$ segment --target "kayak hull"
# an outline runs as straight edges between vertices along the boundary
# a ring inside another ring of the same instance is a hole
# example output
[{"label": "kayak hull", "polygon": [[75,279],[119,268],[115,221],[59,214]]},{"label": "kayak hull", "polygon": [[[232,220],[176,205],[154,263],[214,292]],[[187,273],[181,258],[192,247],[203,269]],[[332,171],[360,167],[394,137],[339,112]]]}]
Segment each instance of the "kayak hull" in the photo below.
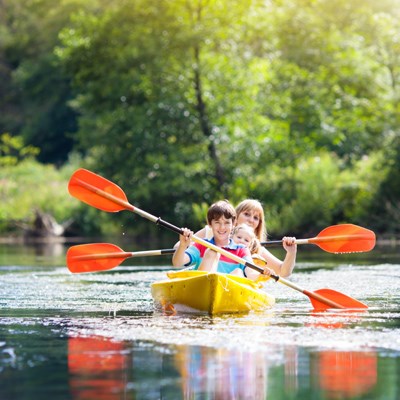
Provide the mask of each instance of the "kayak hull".
[{"label": "kayak hull", "polygon": [[227,313],[245,313],[251,311],[259,311],[264,310],[273,306],[275,302],[275,298],[261,289],[261,284],[252,281],[246,278],[233,276],[228,274],[214,273],[209,273],[202,271],[174,271],[166,273],[169,279],[155,282],[151,285],[151,292],[156,308],[165,312],[174,313],[180,312],[189,313],[206,313],[212,315]]}]

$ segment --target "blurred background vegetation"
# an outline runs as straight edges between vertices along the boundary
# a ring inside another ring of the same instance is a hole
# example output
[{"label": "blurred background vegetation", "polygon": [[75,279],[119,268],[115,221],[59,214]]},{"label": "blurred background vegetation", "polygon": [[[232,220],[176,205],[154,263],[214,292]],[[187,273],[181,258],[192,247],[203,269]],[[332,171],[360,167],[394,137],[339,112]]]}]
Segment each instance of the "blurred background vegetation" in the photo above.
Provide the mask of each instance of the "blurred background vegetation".
[{"label": "blurred background vegetation", "polygon": [[207,205],[218,199],[227,198],[235,204],[247,197],[259,199],[265,206],[268,230],[272,235],[295,234],[301,237],[335,223],[356,223],[386,235],[400,233],[400,0],[394,0],[157,0],[1,0],[0,8],[0,235],[14,233],[33,223],[37,210],[51,214],[58,222],[72,221],[69,234],[82,235],[105,234],[151,234],[155,227],[130,213],[106,214],[82,204],[68,195],[67,182],[72,172],[79,167],[88,168],[121,185],[132,204],[179,225],[195,228],[203,227]]}]

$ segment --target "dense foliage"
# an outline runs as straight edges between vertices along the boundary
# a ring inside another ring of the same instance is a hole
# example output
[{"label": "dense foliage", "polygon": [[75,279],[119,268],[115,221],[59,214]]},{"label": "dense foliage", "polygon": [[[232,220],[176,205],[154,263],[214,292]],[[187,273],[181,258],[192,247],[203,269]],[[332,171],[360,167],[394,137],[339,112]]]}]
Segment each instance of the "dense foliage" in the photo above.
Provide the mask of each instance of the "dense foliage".
[{"label": "dense foliage", "polygon": [[[275,234],[311,232],[333,223],[352,222],[384,232],[399,232],[398,219],[400,212],[400,0],[298,0],[276,1],[242,0],[114,0],[67,0],[60,2],[49,0],[4,0],[0,6],[0,82],[1,98],[0,132],[23,138],[26,145],[39,148],[38,161],[69,169],[71,157],[119,184],[134,204],[181,225],[200,227],[204,220],[204,210],[212,201],[224,197],[235,203],[247,197],[259,198],[265,206],[269,230]],[[66,207],[62,219],[74,215],[87,230],[111,230],[108,217],[91,224],[86,220],[95,213]],[[112,218],[133,230],[147,230],[147,224],[123,213]]]}]

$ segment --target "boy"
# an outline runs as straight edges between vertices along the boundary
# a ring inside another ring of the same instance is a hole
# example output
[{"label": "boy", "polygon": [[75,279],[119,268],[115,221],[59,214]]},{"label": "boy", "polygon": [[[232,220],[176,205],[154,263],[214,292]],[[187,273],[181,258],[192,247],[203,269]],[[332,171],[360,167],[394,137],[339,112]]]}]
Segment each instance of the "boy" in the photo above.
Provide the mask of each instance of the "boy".
[{"label": "boy", "polygon": [[[195,243],[191,245],[191,237],[194,233],[188,229],[184,228],[184,234],[180,236],[179,244],[172,258],[172,262],[175,267],[194,265],[194,269],[212,272],[230,273],[241,276],[254,275],[254,271],[250,274],[250,269],[212,250],[201,244]],[[236,218],[236,212],[232,205],[227,201],[219,201],[211,205],[207,213],[207,224],[212,228],[213,238],[208,241],[242,258],[246,261],[252,262],[252,258],[249,249],[239,244],[234,243],[230,237]]]}]

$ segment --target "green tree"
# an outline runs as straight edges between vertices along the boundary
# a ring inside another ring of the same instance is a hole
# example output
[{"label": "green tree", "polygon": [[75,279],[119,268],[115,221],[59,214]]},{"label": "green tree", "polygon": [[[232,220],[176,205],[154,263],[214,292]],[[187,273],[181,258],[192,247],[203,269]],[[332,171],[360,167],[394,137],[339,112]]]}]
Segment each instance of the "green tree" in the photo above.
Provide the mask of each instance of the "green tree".
[{"label": "green tree", "polygon": [[60,164],[66,161],[73,146],[73,135],[77,128],[75,111],[68,105],[71,95],[69,80],[57,64],[57,59],[53,52],[54,47],[58,42],[58,31],[67,24],[71,12],[81,7],[80,1],[56,2],[49,0],[11,0],[3,0],[0,5],[2,37],[0,44],[0,61],[2,65],[0,76],[5,96],[1,98],[6,111],[0,118],[0,131],[7,131],[14,135],[22,135],[26,142],[42,149],[37,159],[43,162],[48,162]]},{"label": "green tree", "polygon": [[[282,2],[272,9],[271,21],[275,46],[272,53],[270,48],[258,50],[258,56],[272,59],[268,66],[269,72],[259,99],[264,106],[264,114],[270,121],[270,139],[263,155],[268,159],[273,158],[280,163],[282,179],[278,187],[258,189],[261,198],[269,199],[276,214],[287,213],[288,205],[300,198],[304,183],[302,178],[305,155],[317,155],[326,150],[337,153],[340,169],[352,169],[355,186],[359,177],[352,168],[359,160],[376,151],[385,149],[389,142],[388,137],[393,129],[398,130],[399,126],[392,113],[396,108],[392,101],[393,80],[396,76],[397,32],[394,22],[394,2],[384,2],[378,5],[371,2],[296,1]],[[349,219],[359,217],[359,213],[353,207],[353,213],[349,213],[342,202],[343,208],[330,211],[331,222],[346,215]],[[386,21],[387,33],[377,25],[380,20]],[[385,64],[380,60],[382,51],[386,55],[390,62]],[[264,38],[271,37],[270,33],[256,32]],[[380,177],[373,177],[383,179],[385,168],[381,168]],[[274,180],[271,174],[265,179],[268,183]]]},{"label": "green tree", "polygon": [[229,195],[228,186],[232,179],[233,169],[239,162],[232,157],[231,143],[244,134],[240,118],[254,106],[254,100],[249,101],[255,89],[256,80],[252,79],[251,60],[246,60],[234,42],[240,38],[237,32],[250,3],[240,2],[231,3],[211,1],[185,2],[149,2],[127,1],[108,9],[101,15],[80,14],[75,17],[73,27],[65,30],[62,35],[63,44],[58,53],[73,78],[77,94],[74,104],[82,115],[80,122],[80,143],[85,148],[91,148],[91,154],[98,169],[132,190],[139,202],[145,202],[164,215],[180,213],[186,222],[192,213],[190,203],[209,202],[218,197]]},{"label": "green tree", "polygon": [[0,136],[0,166],[13,166],[17,164],[24,159],[29,158],[33,158],[39,154],[40,150],[36,148],[31,145],[25,146],[24,143],[23,138],[19,136],[12,136],[7,133],[5,133]]},{"label": "green tree", "polygon": [[[85,154],[84,164],[122,185],[132,201],[181,224],[195,225],[206,204],[225,196],[235,203],[246,197],[256,197],[263,201],[277,228],[306,230],[324,223],[346,220],[369,221],[368,211],[384,204],[381,220],[394,220],[398,194],[388,179],[398,182],[399,92],[399,0],[318,0],[258,1],[176,0],[172,1],[140,0],[70,0],[59,2],[48,0],[4,0],[0,5],[0,79],[1,98],[0,131],[23,137],[26,143],[40,148],[39,160],[59,164],[66,161],[72,150]],[[333,194],[337,204],[325,201],[323,193],[310,193],[322,187]],[[362,180],[374,178],[374,185],[368,185]],[[359,174],[359,168],[367,169],[368,174]],[[366,196],[366,190],[379,192]]]}]

